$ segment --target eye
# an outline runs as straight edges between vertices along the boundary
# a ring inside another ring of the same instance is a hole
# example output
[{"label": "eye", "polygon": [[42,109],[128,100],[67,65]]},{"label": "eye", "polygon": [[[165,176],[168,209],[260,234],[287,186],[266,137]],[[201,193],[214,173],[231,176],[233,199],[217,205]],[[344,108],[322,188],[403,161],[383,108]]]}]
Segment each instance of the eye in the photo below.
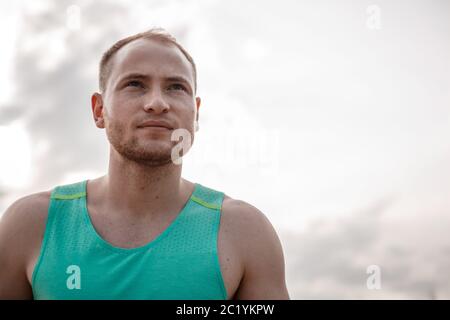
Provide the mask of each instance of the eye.
[{"label": "eye", "polygon": [[143,87],[143,84],[139,81],[133,80],[131,81],[130,81],[126,83],[126,87]]},{"label": "eye", "polygon": [[183,85],[179,84],[173,84],[169,86],[169,88],[173,88],[178,91],[179,90],[187,91],[187,90]]}]

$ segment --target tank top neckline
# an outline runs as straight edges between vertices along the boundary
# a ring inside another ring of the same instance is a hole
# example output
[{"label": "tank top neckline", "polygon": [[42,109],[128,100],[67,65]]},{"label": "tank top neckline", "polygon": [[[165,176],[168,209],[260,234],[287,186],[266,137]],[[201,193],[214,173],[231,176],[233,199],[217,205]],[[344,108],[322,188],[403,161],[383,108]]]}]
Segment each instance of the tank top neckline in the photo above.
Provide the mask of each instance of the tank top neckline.
[{"label": "tank top neckline", "polygon": [[162,240],[167,237],[170,233],[180,221],[182,217],[186,214],[193,200],[192,199],[198,191],[199,185],[198,183],[194,183],[194,188],[189,198],[184,205],[173,221],[158,235],[154,239],[147,243],[141,246],[129,248],[119,247],[114,245],[107,241],[98,233],[93,224],[87,207],[87,184],[89,180],[88,179],[82,182],[82,186],[85,196],[81,198],[83,203],[81,204],[84,218],[86,224],[91,233],[93,234],[96,239],[97,243],[101,246],[107,249],[120,253],[125,254],[141,252],[149,250],[156,245]]}]

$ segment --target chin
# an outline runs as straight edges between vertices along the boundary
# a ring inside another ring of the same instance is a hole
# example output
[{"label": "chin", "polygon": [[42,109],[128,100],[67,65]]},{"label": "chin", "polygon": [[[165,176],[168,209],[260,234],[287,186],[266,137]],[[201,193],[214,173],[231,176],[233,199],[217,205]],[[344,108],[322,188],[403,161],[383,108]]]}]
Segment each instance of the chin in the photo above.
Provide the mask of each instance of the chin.
[{"label": "chin", "polygon": [[154,150],[148,151],[150,150],[135,150],[134,152],[123,155],[130,160],[144,165],[157,166],[164,165],[172,162],[171,156],[170,152],[163,152]]}]

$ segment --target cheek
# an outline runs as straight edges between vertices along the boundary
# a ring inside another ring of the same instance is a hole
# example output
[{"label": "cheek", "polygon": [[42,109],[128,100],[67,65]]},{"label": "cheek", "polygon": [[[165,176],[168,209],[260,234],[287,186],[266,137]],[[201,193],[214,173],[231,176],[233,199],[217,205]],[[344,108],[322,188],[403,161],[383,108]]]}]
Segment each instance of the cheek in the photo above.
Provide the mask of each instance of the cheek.
[{"label": "cheek", "polygon": [[196,110],[195,106],[192,106],[191,108],[186,111],[186,119],[188,119],[192,121],[194,121],[196,116]]},{"label": "cheek", "polygon": [[120,114],[122,116],[126,116],[126,114],[132,112],[132,109],[139,107],[142,103],[143,96],[141,95],[132,94],[128,92],[120,92],[111,97],[108,105],[110,110],[109,110],[112,115]]},{"label": "cheek", "polygon": [[120,99],[115,99],[111,101],[104,115],[105,123],[109,123],[110,128],[122,128],[123,131],[129,126],[128,122],[130,121],[131,115],[135,113],[132,109],[132,106],[129,100],[125,100],[121,101]]},{"label": "cheek", "polygon": [[189,111],[191,112],[186,112],[183,116],[183,125],[185,128],[190,130],[194,128],[195,116],[195,112]]},{"label": "cheek", "polygon": [[191,101],[178,101],[173,103],[172,104],[172,109],[173,110],[168,113],[172,112],[174,116],[178,119],[180,126],[184,128],[190,128],[193,124],[195,120],[196,114],[196,110]]},{"label": "cheek", "polygon": [[105,127],[108,134],[108,135],[113,136],[120,137],[125,135],[127,129],[125,124],[121,121],[118,121],[116,117],[112,117],[108,115],[109,116],[105,116]]}]

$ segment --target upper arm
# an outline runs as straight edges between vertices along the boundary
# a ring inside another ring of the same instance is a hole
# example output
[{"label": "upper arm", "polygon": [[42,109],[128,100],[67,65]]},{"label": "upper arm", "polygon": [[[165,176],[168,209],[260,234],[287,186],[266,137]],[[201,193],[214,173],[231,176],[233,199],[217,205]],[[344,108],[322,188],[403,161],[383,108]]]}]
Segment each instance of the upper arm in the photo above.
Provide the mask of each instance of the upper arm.
[{"label": "upper arm", "polygon": [[236,299],[290,299],[285,280],[285,265],[283,251],[280,240],[274,228],[266,216],[256,208],[242,201],[234,201],[234,205],[228,206],[228,211],[234,211],[233,217],[235,221],[234,227],[239,241],[239,249],[243,261],[244,269],[244,273],[236,293],[233,298]]},{"label": "upper arm", "polygon": [[42,231],[40,227],[44,212],[46,203],[45,197],[42,193],[24,197],[11,204],[0,219],[0,299],[32,299],[32,293],[31,286],[28,280],[26,272],[28,262],[37,242],[36,236]]}]

